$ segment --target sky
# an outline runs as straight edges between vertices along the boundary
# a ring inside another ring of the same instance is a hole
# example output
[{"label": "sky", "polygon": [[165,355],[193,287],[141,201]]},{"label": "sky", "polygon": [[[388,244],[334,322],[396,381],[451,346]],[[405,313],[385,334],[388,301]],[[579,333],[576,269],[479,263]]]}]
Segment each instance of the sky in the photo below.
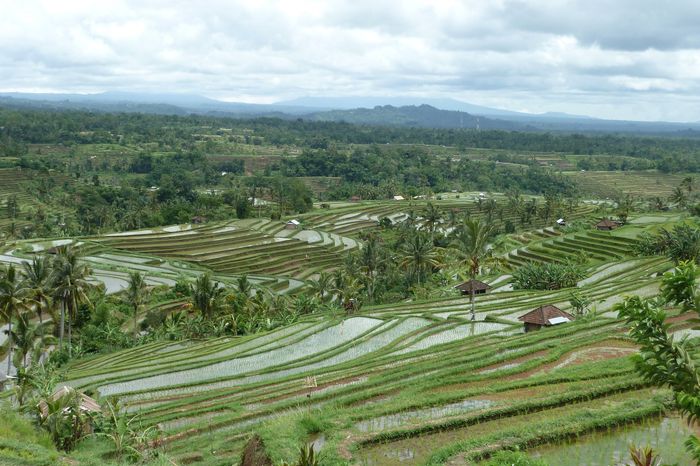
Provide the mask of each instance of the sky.
[{"label": "sky", "polygon": [[682,121],[700,121],[700,1],[694,0],[570,0],[392,0],[247,0],[110,0],[88,1],[64,0],[0,0],[0,91],[91,93],[109,91],[165,92],[195,93],[222,100],[266,103],[306,96],[375,96],[452,98],[476,104],[535,113],[554,111],[618,119]]}]

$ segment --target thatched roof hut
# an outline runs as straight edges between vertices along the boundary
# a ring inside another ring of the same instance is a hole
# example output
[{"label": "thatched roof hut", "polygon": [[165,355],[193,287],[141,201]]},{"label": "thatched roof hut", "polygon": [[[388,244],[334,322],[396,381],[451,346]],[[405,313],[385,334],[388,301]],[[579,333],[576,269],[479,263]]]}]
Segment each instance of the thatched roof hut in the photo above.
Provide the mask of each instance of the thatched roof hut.
[{"label": "thatched roof hut", "polygon": [[524,323],[526,332],[533,330],[538,330],[542,327],[557,325],[575,320],[575,318],[570,314],[553,305],[544,305],[533,310],[518,318]]},{"label": "thatched roof hut", "polygon": [[489,285],[485,283],[475,279],[471,279],[467,281],[454,287],[456,289],[460,291],[462,295],[471,295],[473,289],[474,294],[484,294],[492,288]]},{"label": "thatched roof hut", "polygon": [[620,226],[619,222],[614,221],[610,219],[602,219],[601,221],[596,224],[596,228],[599,230],[609,231],[619,227]]}]

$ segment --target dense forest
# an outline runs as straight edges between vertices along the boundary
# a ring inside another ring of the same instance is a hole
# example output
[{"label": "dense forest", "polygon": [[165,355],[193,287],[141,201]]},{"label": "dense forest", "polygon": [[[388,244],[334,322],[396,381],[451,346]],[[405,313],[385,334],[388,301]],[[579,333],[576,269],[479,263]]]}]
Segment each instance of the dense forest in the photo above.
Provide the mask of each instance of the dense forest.
[{"label": "dense forest", "polygon": [[288,120],[269,118],[245,119],[221,118],[202,116],[173,116],[163,115],[94,113],[78,111],[41,111],[0,109],[0,153],[7,155],[21,155],[30,143],[117,143],[126,144],[158,141],[159,145],[168,145],[186,149],[192,142],[196,130],[228,129],[240,132],[245,131],[251,140],[273,145],[293,145],[316,149],[327,149],[335,144],[420,144],[453,146],[460,150],[470,148],[503,149],[517,151],[557,152],[579,155],[604,155],[625,156],[650,160],[653,167],[665,172],[685,171],[700,172],[700,142],[697,138],[606,135],[559,134],[494,130],[406,128],[353,125],[348,123],[306,121],[302,119]]}]

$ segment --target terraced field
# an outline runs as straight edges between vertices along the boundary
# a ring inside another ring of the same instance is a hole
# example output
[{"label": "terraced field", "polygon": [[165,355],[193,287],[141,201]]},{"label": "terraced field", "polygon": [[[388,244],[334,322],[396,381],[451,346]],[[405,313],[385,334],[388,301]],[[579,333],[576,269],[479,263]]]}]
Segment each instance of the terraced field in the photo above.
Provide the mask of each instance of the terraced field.
[{"label": "terraced field", "polygon": [[589,171],[585,172],[564,172],[576,180],[584,193],[589,196],[614,198],[622,194],[628,194],[644,198],[652,198],[657,196],[668,199],[674,188],[678,186],[687,175],[679,174],[667,174],[654,171],[630,171],[618,172],[596,171]]},{"label": "terraced field", "polygon": [[661,413],[668,393],[650,389],[636,376],[628,355],[637,351],[625,337],[621,322],[607,311],[626,294],[652,295],[658,291],[658,273],[671,267],[664,258],[634,258],[593,266],[579,287],[596,302],[597,316],[525,335],[516,317],[544,303],[568,309],[568,290],[542,292],[498,291],[477,297],[477,322],[468,321],[468,299],[458,297],[364,308],[363,314],[349,317],[316,315],[270,333],[249,337],[216,339],[204,342],[157,343],[76,363],[70,367],[67,383],[103,397],[116,397],[124,408],[163,430],[165,448],[178,462],[207,465],[235,462],[253,431],[262,434],[274,462],[293,458],[298,444],[313,442],[329,465],[344,459],[356,464],[462,464],[504,447],[528,446]]},{"label": "terraced field", "polygon": [[[412,212],[418,224],[422,224],[423,220],[422,215],[428,202],[422,199],[413,201],[363,202],[344,205],[333,209],[317,211],[300,216],[309,227],[344,235],[352,236],[364,230],[377,227],[377,222],[385,217],[394,222],[405,220]],[[475,195],[466,195],[460,199],[447,199],[431,201],[443,214],[443,221],[447,223],[450,211],[462,214],[468,213],[471,218],[484,218],[488,216],[488,212],[475,201]],[[514,224],[520,224],[520,215],[512,208],[504,205],[505,201],[500,196],[497,200],[500,210],[491,214],[491,224],[496,228],[503,228],[506,222],[510,221]],[[564,207],[562,214],[569,220],[573,220],[591,217],[596,207],[588,204],[582,204],[570,211]],[[552,225],[553,219],[548,221],[538,217],[532,217],[528,228],[544,228]],[[441,227],[446,229],[450,226],[445,224]]]},{"label": "terraced field", "polygon": [[589,261],[598,262],[620,259],[631,256],[636,240],[605,231],[589,230],[584,232],[562,235],[559,230],[549,229],[543,229],[521,235],[521,240],[525,245],[510,252],[505,257],[508,267],[515,268],[527,262],[548,262],[561,263],[571,260],[582,258]]},{"label": "terraced field", "polygon": [[113,234],[93,239],[112,248],[186,261],[204,266],[216,272],[227,274],[251,274],[306,279],[322,271],[332,270],[341,263],[343,252],[359,246],[355,240],[323,231],[300,229],[286,230],[284,222],[265,220],[243,220],[199,226],[188,225],[169,227],[157,230],[146,230]]}]

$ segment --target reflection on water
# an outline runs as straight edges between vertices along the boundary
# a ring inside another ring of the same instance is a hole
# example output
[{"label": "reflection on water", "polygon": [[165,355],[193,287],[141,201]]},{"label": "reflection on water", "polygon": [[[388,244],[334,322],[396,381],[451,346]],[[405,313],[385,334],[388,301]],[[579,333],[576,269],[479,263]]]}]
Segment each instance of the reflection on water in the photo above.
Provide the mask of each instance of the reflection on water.
[{"label": "reflection on water", "polygon": [[581,465],[594,466],[626,465],[630,463],[629,446],[634,445],[638,447],[651,446],[657,454],[661,455],[661,464],[691,465],[692,461],[686,452],[684,446],[684,441],[692,431],[683,420],[677,417],[649,419],[639,424],[598,432],[572,439],[564,444],[545,446],[532,451],[531,455],[542,459],[551,465],[564,466],[577,466]]},{"label": "reflection on water", "polygon": [[397,413],[359,422],[354,426],[362,432],[375,432],[397,427],[415,420],[430,419],[437,419],[449,416],[460,414],[471,411],[490,407],[495,403],[489,400],[465,400],[455,403],[429,408],[411,411]]}]

